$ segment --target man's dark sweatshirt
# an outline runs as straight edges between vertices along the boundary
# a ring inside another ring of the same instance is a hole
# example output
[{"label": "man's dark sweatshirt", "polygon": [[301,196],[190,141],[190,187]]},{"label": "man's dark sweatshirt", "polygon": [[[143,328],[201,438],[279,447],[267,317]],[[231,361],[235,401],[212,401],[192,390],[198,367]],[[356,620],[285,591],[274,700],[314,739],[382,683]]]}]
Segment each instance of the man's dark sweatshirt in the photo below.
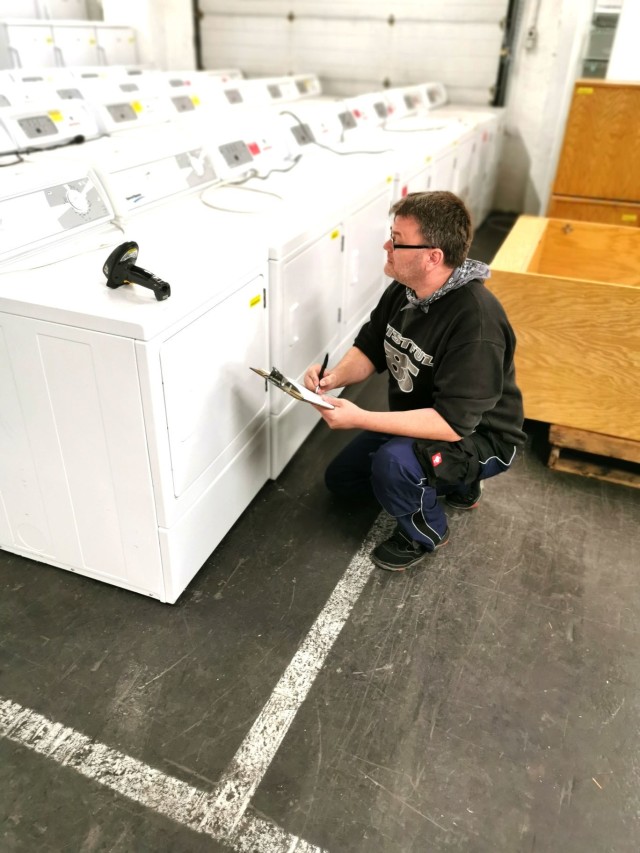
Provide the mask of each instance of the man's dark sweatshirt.
[{"label": "man's dark sweatshirt", "polygon": [[514,358],[515,336],[501,304],[478,277],[431,303],[426,312],[407,301],[407,287],[395,281],[390,284],[355,339],[354,345],[368,357],[378,372],[389,371],[388,401],[391,412],[433,407],[461,438],[470,436],[484,454],[489,447],[506,455],[524,442],[522,397],[515,380]]}]

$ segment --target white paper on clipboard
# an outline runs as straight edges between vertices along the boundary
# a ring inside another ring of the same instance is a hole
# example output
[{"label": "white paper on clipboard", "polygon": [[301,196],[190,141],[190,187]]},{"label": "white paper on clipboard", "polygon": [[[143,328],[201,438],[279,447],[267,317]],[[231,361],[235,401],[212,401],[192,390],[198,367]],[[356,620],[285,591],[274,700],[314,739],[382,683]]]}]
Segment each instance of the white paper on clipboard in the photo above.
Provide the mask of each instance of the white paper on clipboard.
[{"label": "white paper on clipboard", "polygon": [[298,400],[312,404],[323,408],[330,409],[336,408],[332,404],[326,401],[319,395],[311,391],[304,386],[286,377],[275,368],[268,372],[259,368],[251,367],[250,369],[286,393]]}]

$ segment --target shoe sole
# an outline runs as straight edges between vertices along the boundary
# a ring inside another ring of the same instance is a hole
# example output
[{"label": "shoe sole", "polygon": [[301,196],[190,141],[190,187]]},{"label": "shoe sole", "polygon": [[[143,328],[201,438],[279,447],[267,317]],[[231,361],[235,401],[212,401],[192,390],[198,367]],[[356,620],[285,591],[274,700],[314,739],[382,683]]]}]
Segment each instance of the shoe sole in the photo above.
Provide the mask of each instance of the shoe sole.
[{"label": "shoe sole", "polygon": [[447,496],[444,500],[447,506],[449,506],[453,509],[460,509],[464,512],[473,509],[477,509],[479,504],[482,499],[482,482],[480,482],[480,493],[476,499],[474,504],[473,502],[470,506],[465,506],[461,504],[457,504],[455,501],[451,502]]},{"label": "shoe sole", "polygon": [[404,566],[394,566],[386,564],[371,556],[371,560],[377,567],[387,571],[396,572],[402,572],[416,565],[427,557],[433,555],[435,552],[449,543],[449,538],[443,542],[439,543],[432,551],[428,551],[418,557],[418,558]]},{"label": "shoe sole", "polygon": [[465,506],[450,502],[450,501],[446,500],[446,504],[450,507],[458,510],[465,511],[473,510],[478,507],[480,502],[480,497],[475,503],[469,506]]}]

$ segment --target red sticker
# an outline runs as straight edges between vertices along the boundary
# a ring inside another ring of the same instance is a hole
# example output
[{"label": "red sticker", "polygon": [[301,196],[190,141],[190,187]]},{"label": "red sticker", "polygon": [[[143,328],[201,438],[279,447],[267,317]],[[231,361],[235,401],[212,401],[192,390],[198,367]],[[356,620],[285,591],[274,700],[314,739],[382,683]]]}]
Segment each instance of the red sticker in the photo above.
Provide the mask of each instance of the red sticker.
[{"label": "red sticker", "polygon": [[431,459],[433,467],[436,467],[442,463],[442,456],[439,452],[432,455]]}]

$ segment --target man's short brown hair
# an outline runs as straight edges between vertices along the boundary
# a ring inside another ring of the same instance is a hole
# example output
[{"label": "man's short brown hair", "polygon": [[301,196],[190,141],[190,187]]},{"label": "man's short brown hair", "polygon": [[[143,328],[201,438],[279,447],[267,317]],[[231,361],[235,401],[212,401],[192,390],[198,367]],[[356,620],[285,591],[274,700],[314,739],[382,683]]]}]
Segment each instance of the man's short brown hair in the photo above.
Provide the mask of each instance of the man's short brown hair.
[{"label": "man's short brown hair", "polygon": [[454,268],[460,266],[467,257],[473,234],[470,214],[463,201],[453,193],[445,191],[411,193],[393,204],[389,213],[395,216],[410,217],[418,222],[424,242],[442,249],[445,265]]}]

